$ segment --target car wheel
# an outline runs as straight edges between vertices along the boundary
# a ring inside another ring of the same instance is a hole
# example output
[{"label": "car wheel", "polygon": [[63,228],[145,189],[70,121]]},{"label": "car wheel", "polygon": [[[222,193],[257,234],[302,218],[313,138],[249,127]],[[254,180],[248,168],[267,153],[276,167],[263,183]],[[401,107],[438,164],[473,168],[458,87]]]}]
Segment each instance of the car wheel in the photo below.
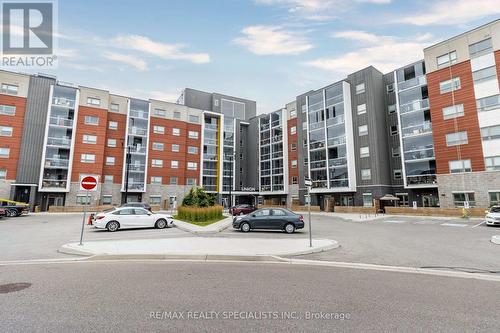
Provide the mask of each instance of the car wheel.
[{"label": "car wheel", "polygon": [[167,221],[164,219],[158,219],[160,220],[156,221],[155,226],[156,228],[161,229],[165,228],[167,225]]},{"label": "car wheel", "polygon": [[110,221],[106,226],[107,230],[111,232],[113,232],[119,229],[119,223],[116,221]]},{"label": "car wheel", "polygon": [[11,217],[17,217],[18,215],[18,211],[14,209],[10,209],[9,212],[10,212],[9,215]]},{"label": "car wheel", "polygon": [[286,224],[284,229],[286,233],[290,234],[294,233],[295,229],[295,226],[293,224],[289,223],[287,224]]},{"label": "car wheel", "polygon": [[245,222],[241,224],[240,228],[242,232],[249,232],[251,228],[250,227],[249,223],[247,222]]}]

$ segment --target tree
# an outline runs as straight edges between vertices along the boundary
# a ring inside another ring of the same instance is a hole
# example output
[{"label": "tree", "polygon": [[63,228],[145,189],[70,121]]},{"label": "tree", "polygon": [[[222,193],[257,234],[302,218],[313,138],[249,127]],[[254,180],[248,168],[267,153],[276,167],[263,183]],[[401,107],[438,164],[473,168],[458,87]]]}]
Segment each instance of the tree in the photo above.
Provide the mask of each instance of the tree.
[{"label": "tree", "polygon": [[183,206],[202,207],[207,207],[215,205],[215,195],[205,192],[203,188],[197,187],[192,187],[189,192],[184,198],[182,204]]}]

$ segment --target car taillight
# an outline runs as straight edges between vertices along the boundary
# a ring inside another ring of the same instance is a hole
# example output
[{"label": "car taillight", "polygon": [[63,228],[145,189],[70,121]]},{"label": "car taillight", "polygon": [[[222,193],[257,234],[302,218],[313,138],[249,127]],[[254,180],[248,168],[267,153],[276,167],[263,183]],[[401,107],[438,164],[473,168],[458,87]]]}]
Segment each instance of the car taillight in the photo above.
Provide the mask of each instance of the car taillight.
[{"label": "car taillight", "polygon": [[97,216],[96,219],[99,220],[104,218],[106,216]]},{"label": "car taillight", "polygon": [[300,214],[299,219],[302,223],[304,220],[303,216],[301,215]]}]

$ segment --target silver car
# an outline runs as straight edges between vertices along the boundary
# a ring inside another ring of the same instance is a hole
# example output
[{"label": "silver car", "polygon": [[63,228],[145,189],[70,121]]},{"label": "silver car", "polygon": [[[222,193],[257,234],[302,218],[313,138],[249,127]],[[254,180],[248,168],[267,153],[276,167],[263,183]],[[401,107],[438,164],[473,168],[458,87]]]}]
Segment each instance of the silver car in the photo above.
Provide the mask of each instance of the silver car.
[{"label": "silver car", "polygon": [[489,226],[500,225],[500,206],[492,206],[487,212],[486,210],[486,215],[485,220],[487,225]]}]

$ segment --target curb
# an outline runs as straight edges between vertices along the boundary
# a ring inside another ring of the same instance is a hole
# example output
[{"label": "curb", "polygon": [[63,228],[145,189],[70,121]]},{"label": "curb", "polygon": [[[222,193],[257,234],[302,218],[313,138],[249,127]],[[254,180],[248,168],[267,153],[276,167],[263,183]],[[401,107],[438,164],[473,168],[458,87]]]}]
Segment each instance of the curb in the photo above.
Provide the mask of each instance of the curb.
[{"label": "curb", "polygon": [[[203,234],[215,234],[220,232],[228,228],[232,225],[232,220],[231,222],[230,217],[226,217],[226,218],[214,224],[221,224],[216,226],[217,227],[212,226],[210,227],[214,229],[201,229],[206,228],[211,226],[204,227],[196,226],[197,225],[192,225],[187,222],[176,220],[174,220],[174,227],[175,227],[183,231],[198,235]],[[227,218],[230,221],[226,221]]]},{"label": "curb", "polygon": [[500,235],[493,235],[491,238],[491,242],[495,244],[500,245]]},{"label": "curb", "polygon": [[57,251],[57,252],[65,254],[75,255],[82,256],[87,256],[85,257],[93,256],[96,254],[82,250],[75,249],[71,247],[68,246],[68,244],[63,244]]}]

